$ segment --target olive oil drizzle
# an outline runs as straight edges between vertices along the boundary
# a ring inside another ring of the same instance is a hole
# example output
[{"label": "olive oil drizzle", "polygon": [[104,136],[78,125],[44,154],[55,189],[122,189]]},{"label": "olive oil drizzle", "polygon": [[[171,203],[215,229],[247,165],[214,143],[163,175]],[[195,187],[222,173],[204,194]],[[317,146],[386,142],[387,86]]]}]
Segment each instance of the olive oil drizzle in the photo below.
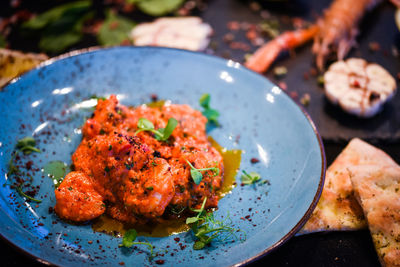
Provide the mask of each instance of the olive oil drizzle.
[{"label": "olive oil drizzle", "polygon": [[[92,229],[96,232],[101,232],[120,237],[124,235],[127,230],[134,228],[137,232],[139,236],[156,237],[163,237],[188,231],[191,228],[185,223],[185,219],[180,218],[178,219],[164,220],[163,222],[150,225],[127,225],[107,215],[102,215],[93,222]],[[240,166],[241,158],[241,150],[228,150],[217,143],[216,140],[209,136],[208,140],[215,149],[220,153],[223,158],[224,168],[223,183],[221,188],[218,192],[221,198],[230,193],[235,186],[235,178]],[[154,102],[148,103],[146,105],[153,108],[157,107],[160,108],[165,104],[165,100],[162,100]]]}]

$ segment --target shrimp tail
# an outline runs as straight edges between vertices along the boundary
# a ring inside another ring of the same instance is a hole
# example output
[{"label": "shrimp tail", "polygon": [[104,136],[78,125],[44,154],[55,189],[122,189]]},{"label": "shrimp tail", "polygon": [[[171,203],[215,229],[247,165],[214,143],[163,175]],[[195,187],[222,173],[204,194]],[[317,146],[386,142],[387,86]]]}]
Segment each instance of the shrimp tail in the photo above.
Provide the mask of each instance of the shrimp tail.
[{"label": "shrimp tail", "polygon": [[[358,33],[358,24],[366,11],[373,8],[383,0],[359,0],[355,1],[343,0],[335,0],[325,12],[323,18],[319,19],[317,23],[320,29],[317,35],[315,36],[312,50],[316,58],[316,64],[319,70],[322,71],[328,56],[335,52],[338,60],[342,60],[356,44],[355,39]],[[394,1],[400,1],[400,0],[391,0]]]},{"label": "shrimp tail", "polygon": [[285,32],[276,38],[272,40],[265,44],[256,51],[250,58],[246,60],[245,65],[248,68],[259,73],[262,73],[268,70],[268,69],[282,51],[295,48],[302,45],[313,38],[318,32],[318,27],[314,25],[306,29],[303,29],[292,31]]}]

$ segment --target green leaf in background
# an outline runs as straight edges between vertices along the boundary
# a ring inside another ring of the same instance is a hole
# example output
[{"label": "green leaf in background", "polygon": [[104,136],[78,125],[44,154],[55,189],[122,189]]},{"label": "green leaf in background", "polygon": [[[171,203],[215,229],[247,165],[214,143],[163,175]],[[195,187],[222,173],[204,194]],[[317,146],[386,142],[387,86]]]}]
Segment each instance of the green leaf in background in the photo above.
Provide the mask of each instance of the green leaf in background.
[{"label": "green leaf in background", "polygon": [[58,53],[75,44],[83,38],[82,30],[84,22],[92,16],[94,13],[90,11],[91,3],[90,1],[80,1],[62,5],[45,12],[31,19],[22,25],[22,29],[30,31],[39,32],[40,35],[39,48],[46,52]]},{"label": "green leaf in background", "polygon": [[124,41],[129,39],[129,34],[131,30],[135,27],[136,23],[126,18],[117,15],[108,10],[106,18],[101,27],[97,35],[98,42],[102,45],[107,46],[120,45]]},{"label": "green leaf in background", "polygon": [[65,13],[80,13],[83,11],[87,11],[91,5],[91,1],[80,1],[66,4],[58,6],[43,13],[34,17],[28,21],[21,26],[26,29],[35,29],[37,30],[42,29],[51,23],[60,20]]},{"label": "green leaf in background", "polygon": [[129,0],[130,3],[132,3],[136,4],[141,11],[149,15],[154,16],[161,16],[172,12],[178,9],[185,1],[186,0]]},{"label": "green leaf in background", "polygon": [[5,37],[0,34],[0,47],[5,47],[7,43],[5,38],[3,38]]},{"label": "green leaf in background", "polygon": [[80,41],[82,37],[82,34],[73,31],[55,35],[44,35],[40,40],[39,45],[40,49],[49,52],[53,52],[55,53],[60,52],[64,50],[70,46]]}]

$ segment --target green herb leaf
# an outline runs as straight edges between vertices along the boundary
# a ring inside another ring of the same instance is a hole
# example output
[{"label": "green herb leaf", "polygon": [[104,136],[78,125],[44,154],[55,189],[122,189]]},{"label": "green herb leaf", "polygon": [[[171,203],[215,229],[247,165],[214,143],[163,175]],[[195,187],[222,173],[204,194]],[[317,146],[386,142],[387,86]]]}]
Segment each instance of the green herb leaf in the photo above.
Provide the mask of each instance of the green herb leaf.
[{"label": "green herb leaf", "polygon": [[201,172],[202,171],[206,171],[210,170],[214,172],[214,176],[218,175],[220,171],[219,168],[215,167],[206,168],[200,169],[196,169],[187,159],[186,161],[191,168],[190,172],[193,180],[198,186],[202,180],[203,176]]},{"label": "green herb leaf", "polygon": [[39,47],[46,52],[50,52],[57,53],[62,51],[74,44],[80,41],[83,36],[82,29],[84,22],[92,16],[93,12],[90,11],[91,1],[79,1],[77,2],[69,3],[55,7],[31,19],[22,25],[22,29],[32,31],[40,35]]},{"label": "green herb leaf", "polygon": [[18,141],[15,148],[20,149],[27,146],[35,146],[36,144],[36,142],[34,138],[32,137],[25,137],[19,140]]},{"label": "green herb leaf", "polygon": [[161,16],[172,12],[179,8],[185,1],[186,0],[130,0],[130,2],[136,3],[136,4],[141,11],[149,15],[154,16]]},{"label": "green herb leaf", "polygon": [[7,175],[8,177],[14,174],[18,174],[20,170],[19,169],[16,165],[15,167],[14,161],[18,153],[18,151],[14,151],[14,153],[13,153],[11,158],[8,164],[8,170]]},{"label": "green herb leaf", "polygon": [[105,100],[108,98],[103,96],[98,96],[94,94],[89,97],[91,99],[101,100]]},{"label": "green herb leaf", "polygon": [[22,196],[29,200],[39,203],[43,202],[41,201],[43,200],[36,199],[24,193],[22,190],[23,183],[21,184],[17,187],[17,192]]},{"label": "green herb leaf", "polygon": [[69,32],[65,32],[61,34],[48,34],[42,36],[39,42],[39,46],[43,51],[55,53],[60,52],[73,45],[81,40],[83,36],[80,32],[70,31]]},{"label": "green herb leaf", "polygon": [[52,161],[45,165],[43,169],[46,174],[53,180],[54,185],[56,188],[60,185],[64,178],[67,172],[68,167],[64,162],[60,161]]},{"label": "green herb leaf", "polygon": [[203,176],[200,171],[199,171],[195,169],[191,169],[190,174],[191,172],[191,176],[196,185],[200,184],[201,180],[202,180]]},{"label": "green herb leaf", "polygon": [[123,237],[122,243],[122,247],[123,246],[128,248],[132,246],[134,241],[136,240],[137,236],[137,231],[135,229],[131,229],[127,231]]},{"label": "green herb leaf", "polygon": [[147,119],[143,118],[140,118],[138,122],[137,127],[140,129],[154,129],[154,126],[152,122]]},{"label": "green herb leaf", "polygon": [[60,5],[43,13],[32,18],[26,22],[22,25],[23,29],[40,30],[52,24],[56,27],[61,28],[72,25],[77,21],[73,21],[76,17],[80,17],[88,11],[91,5],[91,1],[78,1],[76,2],[69,3],[62,5]]},{"label": "green herb leaf", "polygon": [[21,151],[25,154],[29,154],[32,152],[36,152],[40,153],[41,151],[37,148],[35,147],[36,143],[35,139],[32,137],[26,137],[19,140],[16,145],[16,149],[17,149]]},{"label": "green herb leaf", "polygon": [[203,94],[200,98],[199,102],[202,107],[206,109],[208,109],[211,107],[209,106],[210,100],[211,98],[209,94]]},{"label": "green herb leaf", "polygon": [[212,213],[208,213],[204,210],[207,199],[208,198],[204,198],[201,208],[197,210],[191,210],[197,212],[197,216],[187,218],[186,223],[191,225],[192,231],[197,240],[192,247],[196,250],[204,249],[203,248],[217,238],[220,241],[225,241],[231,238],[237,238],[236,233],[241,230],[233,228],[226,224],[228,220],[230,223],[229,214],[224,221],[216,220]]},{"label": "green herb leaf", "polygon": [[[178,125],[178,121],[176,119],[172,118],[170,118],[165,128],[159,128],[158,131],[162,134],[162,138],[161,136],[160,140],[165,141],[170,137],[173,131],[176,127]],[[156,137],[157,139],[157,136]]]},{"label": "green herb leaf", "polygon": [[108,46],[119,45],[126,40],[130,40],[129,35],[130,31],[135,27],[136,23],[126,18],[119,16],[108,10],[107,13],[106,18],[101,27],[97,35],[97,39],[101,45]]},{"label": "green herb leaf", "polygon": [[260,181],[261,177],[259,173],[253,172],[247,173],[247,172],[243,170],[243,175],[241,177],[241,181],[242,183],[247,185],[254,184],[259,181]]},{"label": "green herb leaf", "polygon": [[220,114],[219,113],[217,110],[211,108],[210,105],[211,98],[209,94],[204,94],[200,97],[199,101],[200,107],[201,105],[204,109],[202,113],[207,119],[208,121],[208,123],[210,123],[214,124],[218,126],[219,125],[218,118]]},{"label": "green herb leaf", "polygon": [[204,242],[200,241],[196,241],[193,246],[193,249],[196,250],[200,250],[204,248],[206,244]]},{"label": "green herb leaf", "polygon": [[202,112],[202,113],[208,120],[208,122],[213,123],[216,125],[218,125],[218,119],[219,115],[220,115],[218,111],[214,109],[207,109]]},{"label": "green herb leaf", "polygon": [[186,220],[186,224],[191,224],[196,222],[200,219],[199,218],[195,217],[188,217]]},{"label": "green herb leaf", "polygon": [[127,231],[126,232],[122,240],[122,243],[118,246],[120,247],[124,247],[129,248],[133,246],[134,245],[145,245],[149,247],[150,251],[150,259],[152,259],[154,257],[153,252],[153,245],[147,242],[135,242],[135,241],[137,237],[137,233],[135,229],[131,229]]},{"label": "green herb leaf", "polygon": [[138,130],[134,133],[136,134],[142,131],[149,131],[155,134],[155,138],[160,141],[165,141],[169,138],[173,131],[176,127],[178,123],[177,119],[171,118],[169,119],[167,124],[165,128],[160,128],[157,130],[154,129],[154,126],[152,122],[144,118],[140,118],[137,125]]}]

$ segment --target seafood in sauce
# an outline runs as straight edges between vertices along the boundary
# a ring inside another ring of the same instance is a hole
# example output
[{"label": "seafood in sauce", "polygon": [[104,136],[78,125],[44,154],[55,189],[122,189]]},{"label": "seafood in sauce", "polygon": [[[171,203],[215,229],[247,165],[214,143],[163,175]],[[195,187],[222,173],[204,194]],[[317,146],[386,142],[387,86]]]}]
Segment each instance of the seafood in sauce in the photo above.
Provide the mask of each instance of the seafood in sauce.
[{"label": "seafood in sauce", "polygon": [[[74,171],[68,174],[55,192],[57,202],[55,208],[56,213],[62,218],[73,221],[80,222],[93,219],[106,212],[112,217],[123,222],[139,224],[150,222],[158,222],[164,219],[176,216],[176,212],[200,207],[206,197],[206,208],[217,207],[220,196],[217,192],[221,188],[224,167],[221,155],[207,140],[206,129],[207,119],[199,112],[186,105],[165,105],[161,107],[151,107],[144,105],[130,108],[119,104],[117,98],[113,95],[107,100],[99,100],[93,117],[87,120],[82,129],[84,138],[72,156]],[[169,119],[174,118],[179,122],[167,141],[158,141],[150,131],[137,132],[140,118],[145,118],[154,124],[155,129],[165,128]],[[189,163],[197,169],[219,168],[218,174],[210,170],[202,171],[203,179],[197,184],[192,180]]]}]

